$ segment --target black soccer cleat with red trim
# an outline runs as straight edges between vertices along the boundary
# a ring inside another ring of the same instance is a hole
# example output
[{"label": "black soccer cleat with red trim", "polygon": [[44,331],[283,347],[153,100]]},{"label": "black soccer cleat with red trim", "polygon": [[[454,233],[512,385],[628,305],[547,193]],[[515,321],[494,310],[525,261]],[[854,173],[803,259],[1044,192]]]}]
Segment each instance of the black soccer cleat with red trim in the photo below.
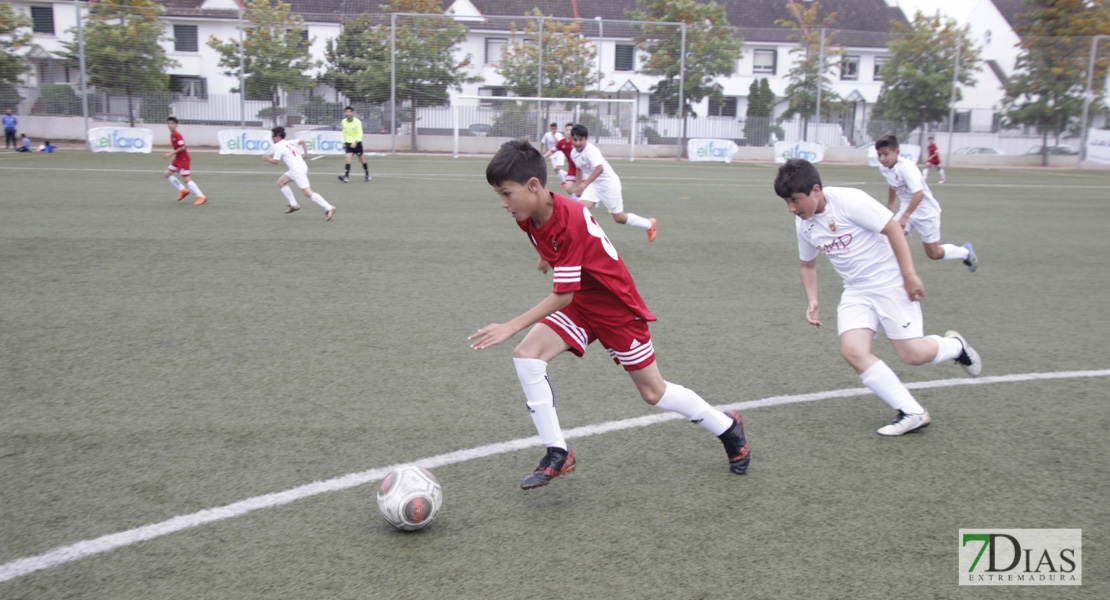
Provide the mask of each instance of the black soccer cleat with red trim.
[{"label": "black soccer cleat with red trim", "polygon": [[750,460],[750,451],[745,437],[743,421],[740,415],[734,411],[730,411],[726,413],[735,423],[724,433],[718,437],[722,441],[729,459],[731,473],[742,475],[746,473]]},{"label": "black soccer cleat with red trim", "polygon": [[548,447],[546,454],[535,471],[523,480],[521,488],[527,490],[545,486],[549,484],[553,478],[571,473],[575,470],[576,463],[573,452],[554,447]]}]

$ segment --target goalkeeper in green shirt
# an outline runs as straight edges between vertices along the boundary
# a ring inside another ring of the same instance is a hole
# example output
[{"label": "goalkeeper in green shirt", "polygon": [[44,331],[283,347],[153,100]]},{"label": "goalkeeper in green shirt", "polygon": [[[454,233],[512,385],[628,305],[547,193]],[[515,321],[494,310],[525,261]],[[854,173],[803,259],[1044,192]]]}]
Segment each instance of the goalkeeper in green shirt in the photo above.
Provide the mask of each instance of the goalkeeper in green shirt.
[{"label": "goalkeeper in green shirt", "polygon": [[354,117],[353,107],[349,106],[344,109],[345,118],[341,122],[343,134],[344,148],[346,155],[345,174],[338,177],[341,182],[348,183],[352,156],[357,155],[365,172],[365,181],[369,182],[371,178],[366,161],[364,157],[362,144],[363,132],[361,121]]}]

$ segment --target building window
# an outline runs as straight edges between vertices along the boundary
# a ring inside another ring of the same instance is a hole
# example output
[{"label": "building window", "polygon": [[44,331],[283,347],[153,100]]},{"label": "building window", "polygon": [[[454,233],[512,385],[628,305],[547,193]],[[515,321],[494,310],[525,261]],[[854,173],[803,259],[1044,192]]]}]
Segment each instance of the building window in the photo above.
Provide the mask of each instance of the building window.
[{"label": "building window", "polygon": [[503,51],[508,41],[506,38],[486,38],[485,51],[485,63],[495,65],[499,63]]},{"label": "building window", "polygon": [[727,117],[737,117],[737,97],[724,97],[722,102],[718,102],[711,98],[709,99],[708,108],[708,116]]},{"label": "building window", "polygon": [[768,74],[772,75],[776,74],[777,68],[777,51],[773,49],[754,50],[753,74]]},{"label": "building window", "polygon": [[53,6],[34,6],[30,7],[33,24],[33,32],[42,34],[55,35],[55,30],[53,10]]},{"label": "building window", "polygon": [[860,56],[844,56],[841,63],[840,74],[840,80],[858,80],[859,76],[859,70]]},{"label": "building window", "polygon": [[666,101],[660,96],[656,94],[652,94],[649,98],[649,115],[663,115],[672,116],[677,113],[677,106],[675,98],[671,98]]},{"label": "building window", "polygon": [[198,27],[195,25],[182,25],[176,24],[173,26],[174,36],[174,49],[178,52],[199,52],[198,35]]},{"label": "building window", "polygon": [[179,97],[199,99],[207,99],[206,80],[201,77],[193,76],[171,75],[169,77],[169,90]]},{"label": "building window", "polygon": [[634,71],[635,45],[617,44],[615,47],[614,71]]},{"label": "building window", "polygon": [[874,62],[873,81],[882,81],[882,69],[889,59],[888,57],[875,57]]},{"label": "building window", "polygon": [[[493,97],[508,97],[508,90],[506,87],[496,86],[488,86],[486,87],[480,87],[478,91],[478,96]],[[499,106],[499,102],[480,100],[479,103],[479,108],[495,108]]]}]

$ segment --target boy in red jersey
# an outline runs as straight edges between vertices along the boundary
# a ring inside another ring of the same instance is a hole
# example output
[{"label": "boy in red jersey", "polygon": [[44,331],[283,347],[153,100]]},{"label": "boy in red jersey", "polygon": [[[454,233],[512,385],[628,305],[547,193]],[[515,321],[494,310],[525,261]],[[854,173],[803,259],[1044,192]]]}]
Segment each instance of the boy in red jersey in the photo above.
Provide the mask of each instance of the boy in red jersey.
[{"label": "boy in red jersey", "polygon": [[571,138],[571,131],[574,125],[573,123],[567,123],[565,127],[565,132],[564,137],[556,142],[555,149],[544,154],[544,158],[549,157],[553,152],[558,151],[563,153],[567,167],[566,173],[560,187],[565,188],[569,182],[570,188],[570,197],[577,198],[574,192],[577,179],[577,172],[576,167],[570,156],[574,148]]},{"label": "boy in red jersey", "polygon": [[502,207],[509,211],[540,254],[539,271],[554,270],[554,291],[532,309],[504,324],[492,323],[470,336],[472,349],[485,349],[506,341],[525,328],[533,327],[513,351],[513,360],[533,422],[547,451],[538,468],[521,483],[523,490],[545,486],[555,477],[573,472],[576,458],[566,445],[554,406],[553,392],[547,376],[547,363],[566,350],[581,357],[590,343],[597,338],[615,361],[627,371],[646,403],[681,414],[719,437],[727,451],[731,472],[744,475],[751,460],[741,417],[736,412],[722,413],[690,389],[664,380],[658,368],[647,322],[657,320],[644,304],[627,269],[589,210],[571,199],[546,190],[547,168],[543,156],[526,139],[505,143],[487,167],[487,180],[500,196]]},{"label": "boy in red jersey", "polygon": [[[191,180],[190,165],[191,160],[182,135],[177,131],[178,123],[176,117],[170,116],[167,120],[167,126],[170,131],[171,146],[175,149],[163,155],[165,159],[172,159],[171,164],[167,167],[164,175],[167,179],[179,192],[178,201],[182,200],[191,192],[197,196],[197,200],[192,204],[197,205],[204,205],[207,200],[197,184]],[[184,180],[184,184],[174,176],[175,172],[181,174]]]},{"label": "boy in red jersey", "polygon": [[946,180],[944,169],[940,165],[939,150],[935,142],[935,138],[931,135],[928,139],[929,143],[927,147],[925,164],[922,170],[922,177],[923,181],[927,181],[927,179],[930,167],[935,167],[938,169],[940,176],[938,183],[943,184]]}]

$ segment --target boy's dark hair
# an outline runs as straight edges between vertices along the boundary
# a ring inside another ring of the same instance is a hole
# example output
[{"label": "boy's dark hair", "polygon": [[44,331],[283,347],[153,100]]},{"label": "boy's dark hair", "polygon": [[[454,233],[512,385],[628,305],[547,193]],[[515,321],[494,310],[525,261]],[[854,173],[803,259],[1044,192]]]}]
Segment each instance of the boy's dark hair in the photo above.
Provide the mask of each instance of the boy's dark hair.
[{"label": "boy's dark hair", "polygon": [[354,110],[352,106],[348,106],[346,107],[345,107],[344,111],[349,110],[351,110],[353,113],[354,111]]},{"label": "boy's dark hair", "polygon": [[179,123],[178,119],[174,116],[170,116],[168,117],[167,118],[167,122],[173,121],[175,124],[179,124]]},{"label": "boy's dark hair", "polygon": [[886,148],[890,148],[896,152],[899,148],[899,143],[896,137],[893,135],[888,134],[881,137],[875,142],[875,147],[876,151]]},{"label": "boy's dark hair", "polygon": [[794,193],[802,193],[808,195],[812,192],[814,185],[822,185],[820,176],[815,166],[811,163],[802,159],[790,159],[778,169],[774,182],[774,188],[777,195],[781,198],[788,199],[792,198]]},{"label": "boy's dark hair", "polygon": [[487,183],[496,186],[508,181],[524,185],[532,178],[536,178],[542,187],[546,187],[547,169],[547,164],[541,153],[526,139],[518,139],[503,144],[487,166],[486,173]]},{"label": "boy's dark hair", "polygon": [[553,122],[551,124],[550,122],[550,127],[555,128],[557,128],[557,123]]},{"label": "boy's dark hair", "polygon": [[565,126],[574,128],[573,127],[575,124],[573,122],[569,122],[565,124],[567,125]]},{"label": "boy's dark hair", "polygon": [[272,136],[277,137],[284,139],[286,138],[286,132],[284,127],[280,126],[277,126],[271,129]]},{"label": "boy's dark hair", "polygon": [[588,130],[583,124],[577,124],[572,127],[571,133],[572,137],[588,138],[589,134]]}]

